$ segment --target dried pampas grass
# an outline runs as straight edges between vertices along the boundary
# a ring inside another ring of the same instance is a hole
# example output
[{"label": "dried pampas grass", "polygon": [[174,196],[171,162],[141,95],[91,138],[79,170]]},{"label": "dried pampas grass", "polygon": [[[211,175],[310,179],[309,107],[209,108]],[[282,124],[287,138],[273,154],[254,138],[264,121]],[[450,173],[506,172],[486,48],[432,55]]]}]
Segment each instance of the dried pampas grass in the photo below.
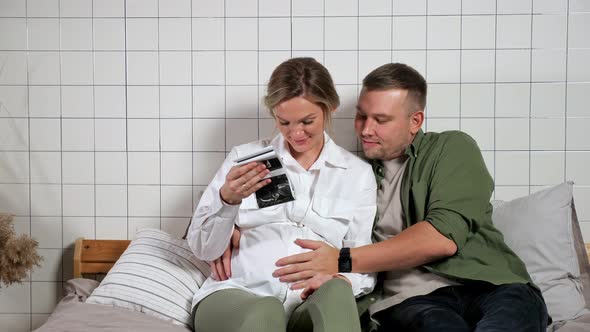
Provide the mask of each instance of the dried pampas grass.
[{"label": "dried pampas grass", "polygon": [[15,282],[20,282],[26,277],[29,270],[34,266],[39,266],[42,259],[37,253],[38,242],[32,239],[27,235],[16,236],[12,222],[13,216],[5,214],[0,214],[0,288],[3,284],[7,286]]}]

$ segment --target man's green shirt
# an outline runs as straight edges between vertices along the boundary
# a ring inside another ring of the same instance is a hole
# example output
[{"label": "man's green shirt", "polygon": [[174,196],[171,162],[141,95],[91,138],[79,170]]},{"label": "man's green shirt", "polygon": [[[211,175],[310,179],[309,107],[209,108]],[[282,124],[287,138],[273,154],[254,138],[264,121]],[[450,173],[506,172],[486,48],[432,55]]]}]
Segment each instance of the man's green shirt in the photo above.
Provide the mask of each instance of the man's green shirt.
[{"label": "man's green shirt", "polygon": [[[471,280],[485,281],[497,285],[511,283],[532,283],[523,262],[505,243],[502,235],[492,224],[492,207],[490,200],[494,185],[476,142],[468,135],[459,131],[450,131],[439,133],[423,133],[421,129],[405,152],[409,159],[401,185],[401,197],[405,228],[422,221],[427,221],[442,234],[456,243],[457,253],[453,256],[430,263],[424,266],[429,271],[462,283],[467,283]],[[377,178],[382,178],[379,173],[379,161],[373,161]]]}]

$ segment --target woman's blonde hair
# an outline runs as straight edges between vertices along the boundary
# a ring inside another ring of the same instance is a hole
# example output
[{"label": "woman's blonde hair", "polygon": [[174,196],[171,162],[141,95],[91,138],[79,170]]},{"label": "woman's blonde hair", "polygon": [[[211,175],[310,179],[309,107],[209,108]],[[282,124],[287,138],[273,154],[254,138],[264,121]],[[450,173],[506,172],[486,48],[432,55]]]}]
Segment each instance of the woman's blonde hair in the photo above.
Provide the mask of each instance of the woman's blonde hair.
[{"label": "woman's blonde hair", "polygon": [[274,117],[276,107],[283,102],[296,97],[303,97],[322,108],[326,128],[331,132],[331,112],[339,106],[340,100],[335,88],[332,78],[327,69],[313,58],[305,57],[288,59],[275,68],[267,85],[267,94],[264,98],[264,103]]}]

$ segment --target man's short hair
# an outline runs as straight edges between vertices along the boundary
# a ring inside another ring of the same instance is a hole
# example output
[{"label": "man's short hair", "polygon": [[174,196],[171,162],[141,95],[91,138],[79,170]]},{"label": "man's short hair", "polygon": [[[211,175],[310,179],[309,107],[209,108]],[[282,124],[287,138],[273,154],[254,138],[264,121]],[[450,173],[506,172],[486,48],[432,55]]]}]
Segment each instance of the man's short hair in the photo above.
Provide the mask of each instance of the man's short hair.
[{"label": "man's short hair", "polygon": [[405,64],[399,63],[390,63],[381,66],[369,73],[363,80],[363,89],[367,91],[377,91],[395,89],[408,90],[408,96],[412,102],[407,110],[411,113],[424,110],[426,105],[427,87],[427,83],[421,74],[413,68]]}]

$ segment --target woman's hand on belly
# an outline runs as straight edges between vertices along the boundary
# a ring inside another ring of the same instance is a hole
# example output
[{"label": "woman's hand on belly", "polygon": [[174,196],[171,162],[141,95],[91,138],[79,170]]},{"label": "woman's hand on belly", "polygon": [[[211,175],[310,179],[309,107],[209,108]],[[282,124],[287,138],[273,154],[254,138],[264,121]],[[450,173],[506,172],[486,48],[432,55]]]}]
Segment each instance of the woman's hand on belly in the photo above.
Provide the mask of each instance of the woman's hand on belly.
[{"label": "woman's hand on belly", "polygon": [[211,270],[211,276],[214,280],[221,281],[226,280],[231,277],[231,262],[232,252],[239,249],[239,245],[241,234],[239,228],[235,225],[230,242],[221,257],[213,261],[207,262],[210,266]]}]

